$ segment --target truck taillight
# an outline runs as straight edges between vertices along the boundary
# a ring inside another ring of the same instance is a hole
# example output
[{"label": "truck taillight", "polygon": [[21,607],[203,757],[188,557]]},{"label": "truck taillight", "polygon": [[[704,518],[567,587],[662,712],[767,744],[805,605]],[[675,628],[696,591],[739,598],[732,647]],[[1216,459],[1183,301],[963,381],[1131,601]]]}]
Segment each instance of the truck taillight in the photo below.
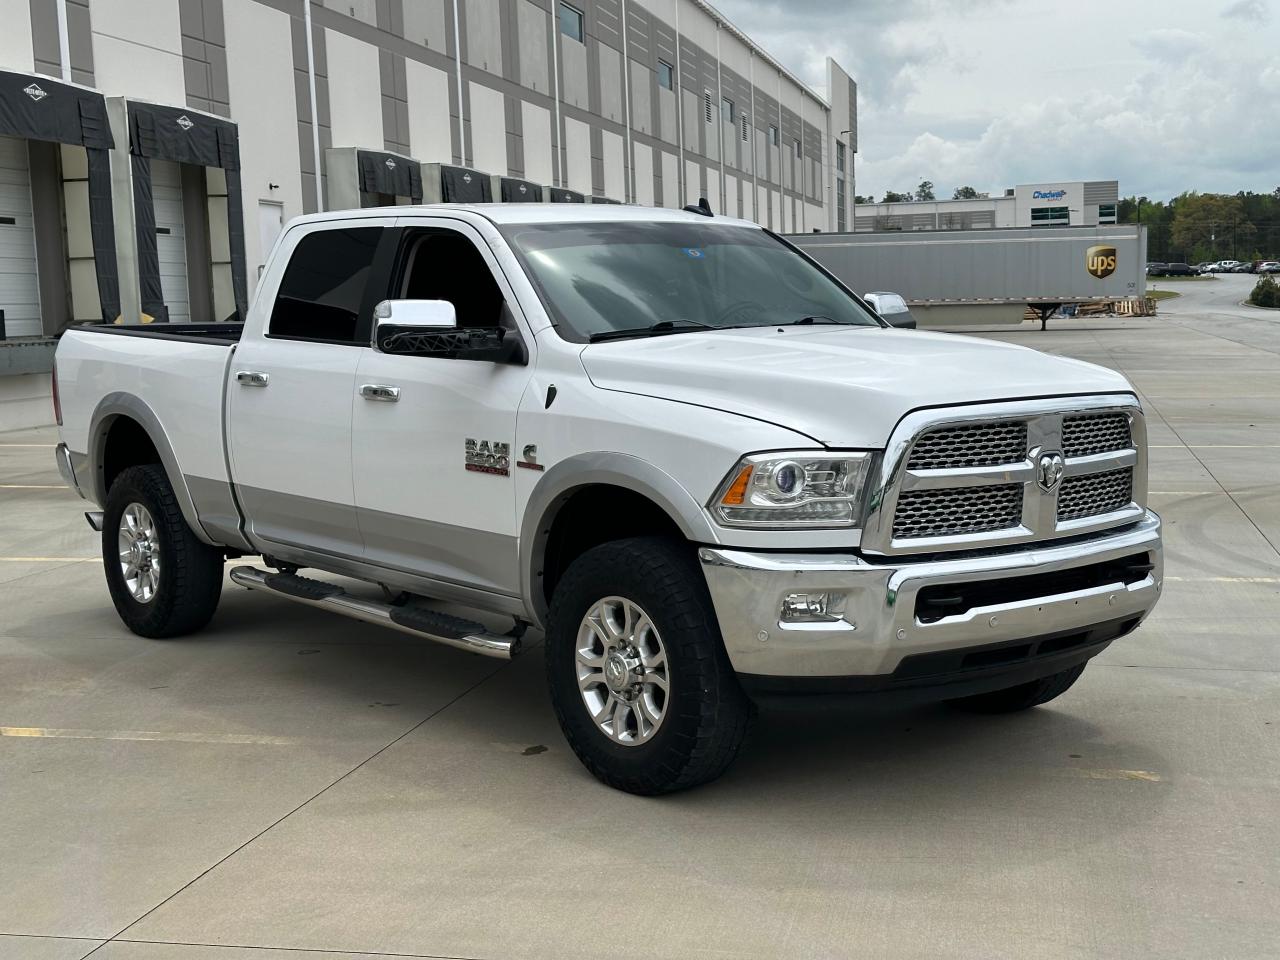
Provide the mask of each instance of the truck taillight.
[{"label": "truck taillight", "polygon": [[63,418],[59,394],[57,372],[55,363],[51,376],[52,399],[54,414],[56,422],[60,428],[63,424]]}]

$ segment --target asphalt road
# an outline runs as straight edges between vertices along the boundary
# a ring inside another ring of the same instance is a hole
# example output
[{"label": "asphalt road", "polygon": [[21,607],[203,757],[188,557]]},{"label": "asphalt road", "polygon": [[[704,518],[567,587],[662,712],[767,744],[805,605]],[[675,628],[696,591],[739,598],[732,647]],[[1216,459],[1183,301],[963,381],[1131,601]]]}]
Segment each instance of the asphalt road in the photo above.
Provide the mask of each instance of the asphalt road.
[{"label": "asphalt road", "polygon": [[1168,521],[1167,589],[1149,623],[1096,660],[1073,690],[1047,708],[1008,718],[961,717],[942,708],[873,713],[803,711],[763,716],[755,739],[725,779],[695,792],[653,801],[614,793],[589,778],[561,741],[543,689],[537,651],[506,666],[228,587],[215,622],[196,638],[156,643],[127,634],[114,616],[81,502],[57,484],[50,429],[0,435],[0,959],[36,960],[296,960],[401,955],[464,958],[1108,958],[1262,958],[1280,953],[1280,485],[1280,314],[1239,307],[1250,278],[1182,285],[1157,318],[1028,324],[989,335],[1121,368],[1144,394],[1152,443],[1152,503]]}]

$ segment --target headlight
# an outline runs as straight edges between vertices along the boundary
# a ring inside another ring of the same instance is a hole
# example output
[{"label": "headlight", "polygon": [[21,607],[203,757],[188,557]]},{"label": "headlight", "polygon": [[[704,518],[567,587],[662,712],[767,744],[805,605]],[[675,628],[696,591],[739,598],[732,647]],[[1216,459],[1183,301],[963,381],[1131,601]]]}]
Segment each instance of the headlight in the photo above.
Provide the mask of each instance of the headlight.
[{"label": "headlight", "polygon": [[861,519],[862,494],[873,456],[870,452],[832,454],[801,451],[752,455],[743,458],[724,479],[709,506],[725,525],[759,527],[855,527]]}]

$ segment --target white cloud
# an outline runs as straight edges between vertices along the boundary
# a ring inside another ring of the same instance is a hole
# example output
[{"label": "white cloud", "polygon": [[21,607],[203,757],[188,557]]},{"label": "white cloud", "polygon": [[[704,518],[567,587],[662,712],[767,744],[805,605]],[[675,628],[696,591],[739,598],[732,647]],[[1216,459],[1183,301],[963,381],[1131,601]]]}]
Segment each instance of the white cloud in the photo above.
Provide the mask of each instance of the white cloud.
[{"label": "white cloud", "polygon": [[1266,0],[1241,0],[1207,17],[1200,0],[1145,0],[1117,5],[1113,0],[1078,0],[1067,13],[1057,0],[959,2],[951,0],[718,0],[717,7],[779,60],[821,92],[828,54],[848,69],[859,85],[860,124],[856,192],[865,194],[912,188],[922,179],[933,180],[941,197],[962,183],[997,192],[1015,184],[1050,179],[1120,179],[1122,191],[1166,198],[1184,190],[1272,190],[1280,183],[1280,159],[1273,108],[1265,102],[1280,80],[1275,51],[1280,45],[1280,32],[1270,19]]},{"label": "white cloud", "polygon": [[1262,20],[1269,16],[1269,11],[1264,0],[1239,0],[1231,4],[1222,11],[1221,16],[1225,18],[1237,18],[1247,20]]}]

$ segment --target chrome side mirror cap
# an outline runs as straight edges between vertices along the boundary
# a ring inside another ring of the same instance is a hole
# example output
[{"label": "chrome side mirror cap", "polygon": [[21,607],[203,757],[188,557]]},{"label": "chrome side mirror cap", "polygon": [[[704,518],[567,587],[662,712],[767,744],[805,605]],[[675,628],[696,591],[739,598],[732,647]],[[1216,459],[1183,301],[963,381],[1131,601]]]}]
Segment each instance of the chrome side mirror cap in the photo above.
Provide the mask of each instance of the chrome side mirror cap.
[{"label": "chrome side mirror cap", "polygon": [[375,307],[373,316],[375,329],[385,325],[393,325],[399,327],[429,328],[437,330],[452,330],[457,328],[456,310],[452,302],[444,300],[418,300],[404,299],[380,301]]}]

